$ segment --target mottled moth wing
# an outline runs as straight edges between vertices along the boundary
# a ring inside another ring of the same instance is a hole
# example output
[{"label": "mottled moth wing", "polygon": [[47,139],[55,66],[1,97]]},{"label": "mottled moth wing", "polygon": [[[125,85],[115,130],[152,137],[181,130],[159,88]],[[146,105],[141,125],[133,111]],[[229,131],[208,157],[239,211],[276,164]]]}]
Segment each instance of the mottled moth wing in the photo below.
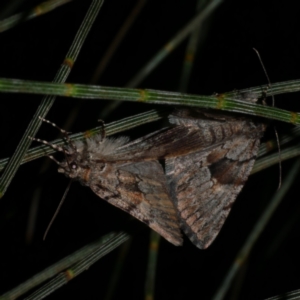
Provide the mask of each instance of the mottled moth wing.
[{"label": "mottled moth wing", "polygon": [[102,139],[102,135],[96,135],[95,137],[86,139],[84,142],[80,141],[72,143],[65,149],[66,159],[60,163],[58,171],[73,179],[80,181],[84,185],[90,187],[98,196],[113,205],[123,210],[144,223],[157,232],[174,245],[182,245],[182,240],[177,212],[171,199],[166,179],[163,168],[157,160],[135,160],[131,153],[117,157],[116,150],[128,143],[128,138],[124,137]]},{"label": "mottled moth wing", "polygon": [[198,149],[186,155],[170,157],[166,157],[166,174],[171,193],[171,197],[178,211],[182,230],[197,247],[201,249],[207,248],[214,240],[224,223],[230,211],[232,204],[241,190],[251,171],[256,158],[261,138],[265,129],[265,124],[257,123],[243,117],[236,117],[184,109],[170,116],[171,122],[180,125],[188,126],[192,130],[205,134],[204,139],[212,141],[208,147]]},{"label": "mottled moth wing", "polygon": [[123,210],[139,220],[143,222],[170,242],[175,245],[182,245],[182,240],[177,213],[170,198],[165,176],[162,167],[158,161],[140,161],[142,162],[117,163],[106,163],[104,167],[100,170],[98,168],[99,164],[95,164],[91,169],[89,186],[97,195],[111,204]]}]

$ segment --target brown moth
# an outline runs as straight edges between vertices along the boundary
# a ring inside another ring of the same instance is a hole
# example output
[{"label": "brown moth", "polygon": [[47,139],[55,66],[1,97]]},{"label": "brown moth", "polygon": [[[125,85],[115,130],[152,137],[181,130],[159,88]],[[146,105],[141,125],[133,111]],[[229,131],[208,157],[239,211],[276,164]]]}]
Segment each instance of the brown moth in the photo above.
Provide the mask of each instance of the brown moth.
[{"label": "brown moth", "polygon": [[[174,245],[182,245],[181,228],[191,241],[200,249],[205,249],[213,242],[224,223],[237,196],[241,190],[251,171],[256,158],[261,138],[266,126],[261,123],[246,117],[206,110],[184,108],[176,110],[169,116],[169,120],[173,127],[163,129],[130,142],[127,137],[111,138],[104,138],[100,135],[81,141],[73,142],[67,138],[68,146],[57,150],[63,151],[67,158],[59,164],[58,171],[73,179],[79,180],[83,185],[88,186],[101,198],[123,210],[146,224]],[[165,160],[165,171],[159,162],[161,158]],[[257,99],[243,97],[244,101],[256,101]]]}]

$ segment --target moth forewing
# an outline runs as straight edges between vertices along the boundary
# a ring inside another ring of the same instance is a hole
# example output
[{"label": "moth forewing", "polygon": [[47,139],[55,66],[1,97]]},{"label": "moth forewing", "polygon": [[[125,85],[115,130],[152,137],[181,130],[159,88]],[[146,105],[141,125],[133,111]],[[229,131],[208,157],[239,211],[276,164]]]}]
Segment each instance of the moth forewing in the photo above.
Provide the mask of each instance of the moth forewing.
[{"label": "moth forewing", "polygon": [[163,169],[157,160],[145,161],[135,161],[131,155],[123,156],[123,160],[118,160],[114,155],[116,149],[128,142],[128,138],[122,137],[115,139],[110,139],[106,138],[103,140],[99,135],[94,138],[90,138],[83,142],[79,142],[75,143],[76,150],[72,152],[70,147],[67,148],[67,153],[66,160],[60,163],[59,172],[63,173],[68,177],[79,180],[83,185],[88,186],[101,198],[115,206],[123,210],[144,223],[157,232],[174,245],[182,245],[182,240],[177,213],[170,197],[169,191]]}]

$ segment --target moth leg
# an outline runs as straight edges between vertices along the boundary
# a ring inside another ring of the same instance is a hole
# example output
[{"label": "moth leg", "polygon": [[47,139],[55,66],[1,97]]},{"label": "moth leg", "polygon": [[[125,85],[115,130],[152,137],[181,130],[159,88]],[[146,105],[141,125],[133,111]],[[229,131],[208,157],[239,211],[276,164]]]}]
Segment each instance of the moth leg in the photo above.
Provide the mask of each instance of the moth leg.
[{"label": "moth leg", "polygon": [[49,158],[54,161],[57,165],[61,166],[62,164],[62,163],[56,160],[52,155],[48,155],[48,159]]}]

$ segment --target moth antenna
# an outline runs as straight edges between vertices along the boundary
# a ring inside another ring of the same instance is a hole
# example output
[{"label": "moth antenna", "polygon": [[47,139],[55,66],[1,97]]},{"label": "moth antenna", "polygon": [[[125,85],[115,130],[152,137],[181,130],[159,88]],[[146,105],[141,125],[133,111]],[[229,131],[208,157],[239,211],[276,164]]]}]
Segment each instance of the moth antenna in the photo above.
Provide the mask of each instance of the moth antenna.
[{"label": "moth antenna", "polygon": [[280,146],[278,133],[275,126],[274,125],[274,130],[276,138],[277,145],[278,149],[279,167],[279,181],[277,190],[279,190],[281,188],[282,180],[282,165],[281,160],[282,162],[281,157],[281,150]]},{"label": "moth antenna", "polygon": [[[278,147],[279,165],[279,182],[277,190],[278,190],[281,188],[282,178],[282,170],[281,155],[281,151],[279,139],[278,133],[274,125],[274,130],[276,138],[277,145]],[[266,77],[268,81],[268,90],[271,86],[271,82],[264,65],[260,55],[258,51],[254,47],[253,49],[256,53],[258,57],[265,74]],[[273,108],[275,105],[275,101],[273,93],[272,95],[272,104]]]},{"label": "moth antenna", "polygon": [[[271,86],[271,82],[265,67],[261,58],[260,54],[257,49],[253,48],[253,49],[256,53],[258,57],[259,60],[264,72],[268,82],[268,84],[267,91]],[[272,95],[272,104],[273,108],[275,106],[275,102],[274,95]],[[266,91],[265,92],[266,94]]]},{"label": "moth antenna", "polygon": [[101,128],[102,126],[101,134],[102,142],[106,137],[105,123],[102,119],[98,119],[98,123],[99,121]]},{"label": "moth antenna", "polygon": [[45,140],[42,140],[38,138],[33,138],[35,137],[28,136],[29,139],[33,141],[36,141],[45,145],[49,146],[55,150],[61,152],[65,152],[65,151],[62,147],[52,144]]},{"label": "moth antenna", "polygon": [[73,181],[74,180],[70,180],[70,181],[63,195],[62,199],[61,199],[59,204],[51,220],[48,225],[43,237],[44,242],[50,229],[60,210],[62,205],[63,204],[68,192]]},{"label": "moth antenna", "polygon": [[39,119],[42,121],[51,125],[60,131],[63,135],[68,144],[70,144],[70,145],[73,149],[74,150],[76,151],[77,150],[75,145],[72,140],[71,140],[69,136],[69,132],[68,132],[65,130],[61,128],[54,123],[50,121],[39,116]]}]

